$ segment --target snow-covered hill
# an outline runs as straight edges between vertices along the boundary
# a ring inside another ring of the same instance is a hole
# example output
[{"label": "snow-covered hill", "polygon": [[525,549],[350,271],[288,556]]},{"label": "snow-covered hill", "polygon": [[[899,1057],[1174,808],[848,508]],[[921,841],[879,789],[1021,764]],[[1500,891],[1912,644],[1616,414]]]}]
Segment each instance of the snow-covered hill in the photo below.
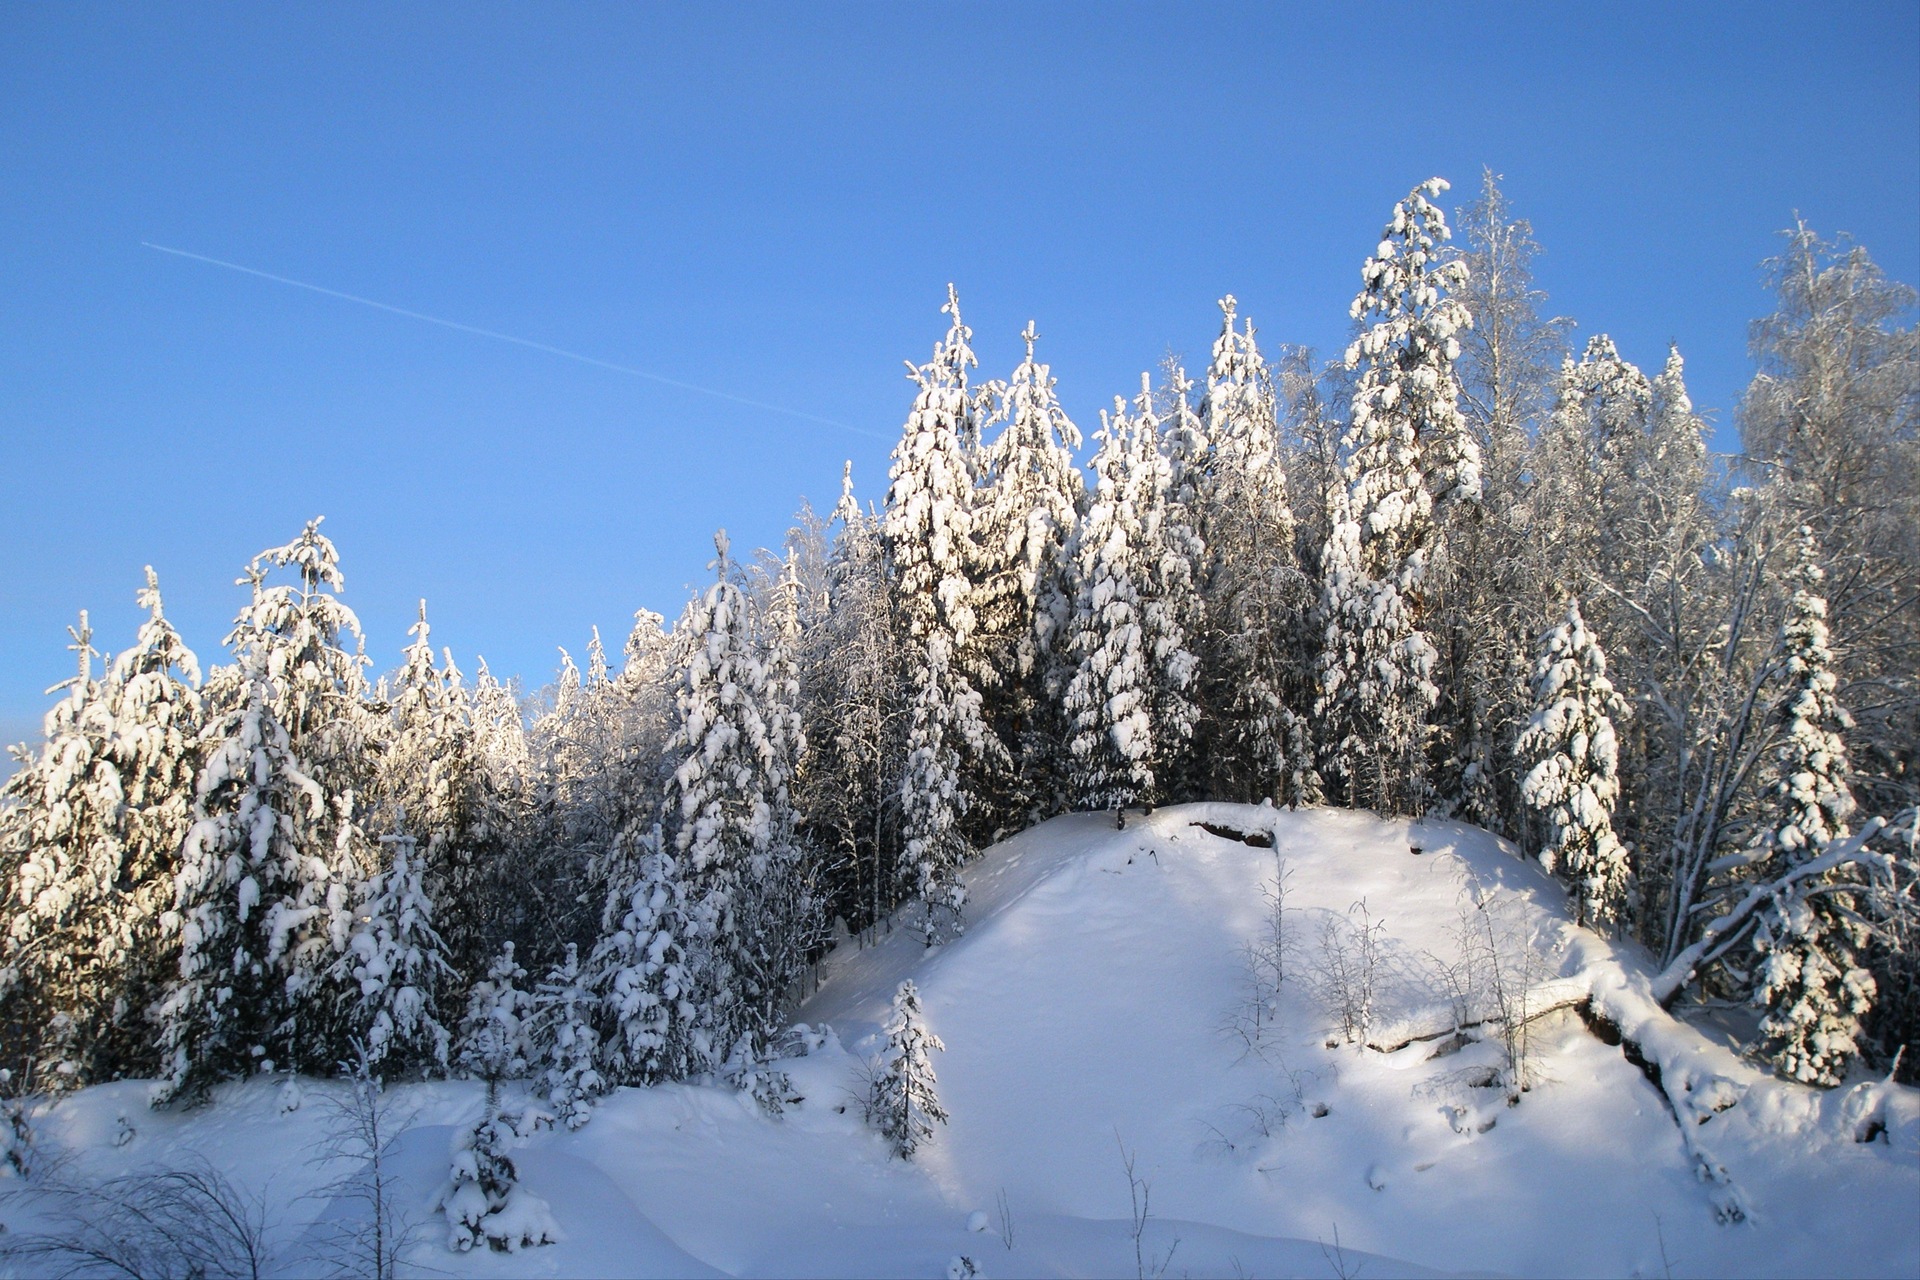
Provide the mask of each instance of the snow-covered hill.
[{"label": "snow-covered hill", "polygon": [[[1645,999],[1645,963],[1569,923],[1559,888],[1485,832],[1452,824],[1391,822],[1353,813],[1202,805],[1163,809],[1116,832],[1108,816],[1064,816],[994,847],[968,871],[968,932],[931,952],[906,928],[868,948],[843,943],[799,1016],[817,1032],[812,1053],[783,1064],[805,1100],[777,1120],[722,1086],[621,1090],[577,1133],[542,1132],[515,1154],[524,1186],[549,1202],[562,1242],[517,1254],[447,1254],[432,1204],[453,1135],[480,1113],[479,1086],[446,1082],[395,1089],[413,1124],[394,1152],[402,1209],[425,1227],[415,1260],[451,1275],[947,1275],[963,1256],[985,1275],[1410,1275],[1440,1273],[1670,1275],[1920,1274],[1920,1092],[1866,1081],[1825,1094],[1773,1081],[1715,1038],[1670,1019]],[[139,1083],[95,1087],[40,1118],[41,1145],[93,1177],[202,1158],[274,1206],[283,1269],[305,1275],[317,1266],[314,1221],[351,1214],[354,1205],[304,1197],[342,1172],[311,1162],[339,1084],[260,1082],[222,1088],[213,1108],[183,1115],[149,1113]],[[910,978],[946,1051],[934,1059],[950,1124],[908,1165],[860,1120],[860,1062],[878,1050],[889,999]],[[1529,1021],[1518,1074],[1530,1086],[1508,1106],[1514,1054],[1493,1023],[1454,1035],[1457,1007],[1473,1022],[1504,994],[1505,1008],[1553,1009]],[[1270,940],[1275,875],[1286,876],[1280,981],[1254,957]],[[15,1235],[34,1229],[34,1207],[15,1198],[0,1213]]]}]

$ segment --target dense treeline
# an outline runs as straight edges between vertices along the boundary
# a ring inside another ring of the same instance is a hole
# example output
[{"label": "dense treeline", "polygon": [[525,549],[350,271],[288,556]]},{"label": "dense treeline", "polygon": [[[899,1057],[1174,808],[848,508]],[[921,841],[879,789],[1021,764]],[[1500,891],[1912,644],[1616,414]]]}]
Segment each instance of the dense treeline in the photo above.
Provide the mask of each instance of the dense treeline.
[{"label": "dense treeline", "polygon": [[1099,420],[1088,476],[1032,327],[1009,379],[981,381],[957,300],[916,388],[882,506],[802,513],[781,555],[738,560],[719,536],[711,584],[672,625],[642,609],[616,671],[598,637],[533,699],[433,648],[424,605],[401,668],[374,680],[333,547],[318,524],[249,563],[225,662],[203,673],[146,581],[147,624],[111,661],[76,627],[77,670],[6,788],[0,819],[0,1028],[8,1067],[40,1091],[152,1076],[158,1102],[201,1099],[211,1083],[264,1071],[328,1072],[357,1055],[388,1076],[456,1072],[531,1080],[570,1124],[612,1085],[719,1073],[778,1106],[777,1054],[792,1002],[826,947],[900,918],[935,942],[965,926],[961,868],[985,843],[1054,813],[1206,798],[1454,815],[1505,834],[1563,879],[1581,919],[1681,966],[1695,992],[1756,1007],[1760,1050],[1790,1077],[1830,1085],[1858,1058],[1883,1064],[1920,1025],[1913,845],[1920,727],[1920,350],[1910,289],[1884,279],[1863,250],[1796,226],[1768,268],[1779,306],[1751,335],[1759,370],[1739,409],[1742,456],[1711,458],[1677,350],[1649,377],[1600,334],[1577,346],[1531,278],[1536,246],[1489,176],[1451,234],[1429,181],[1398,204],[1364,270],[1351,348],[1325,369],[1301,348],[1261,349],[1231,296],[1204,372],[1169,362]]}]

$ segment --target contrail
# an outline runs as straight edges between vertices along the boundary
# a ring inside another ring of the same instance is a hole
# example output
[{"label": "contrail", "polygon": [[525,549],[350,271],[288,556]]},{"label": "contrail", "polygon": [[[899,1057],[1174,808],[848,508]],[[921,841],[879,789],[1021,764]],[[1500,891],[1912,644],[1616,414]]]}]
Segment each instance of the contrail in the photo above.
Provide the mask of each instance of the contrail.
[{"label": "contrail", "polygon": [[140,245],[159,252],[215,266],[472,335],[510,343],[599,368],[766,411],[813,422],[874,439],[890,439],[879,433],[802,411],[763,402],[563,349],[555,346],[438,317],[177,248],[141,240]]}]

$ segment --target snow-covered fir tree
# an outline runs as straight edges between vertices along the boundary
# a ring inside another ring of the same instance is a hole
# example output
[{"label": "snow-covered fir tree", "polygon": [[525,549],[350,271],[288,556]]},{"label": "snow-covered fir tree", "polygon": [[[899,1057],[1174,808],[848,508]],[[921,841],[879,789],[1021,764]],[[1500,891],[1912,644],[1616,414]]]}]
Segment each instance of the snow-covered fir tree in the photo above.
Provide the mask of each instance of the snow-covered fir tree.
[{"label": "snow-covered fir tree", "polygon": [[962,322],[952,286],[943,312],[951,317],[950,330],[926,366],[908,366],[918,390],[900,441],[894,450],[882,533],[891,569],[896,613],[905,643],[909,694],[906,767],[899,787],[903,832],[902,887],[922,902],[924,934],[929,944],[961,925],[965,895],[957,870],[973,854],[961,826],[972,801],[961,770],[968,761],[991,761],[998,747],[984,718],[981,694],[968,675],[975,629],[975,586],[971,576],[974,488],[966,441],[979,439],[977,403],[966,374],[977,363],[969,345],[971,332]]},{"label": "snow-covered fir tree", "polygon": [[1479,501],[1481,487],[1478,450],[1458,408],[1458,333],[1471,322],[1462,305],[1449,296],[1465,269],[1438,256],[1448,234],[1443,215],[1432,201],[1447,185],[1433,178],[1397,205],[1378,248],[1362,269],[1365,286],[1351,307],[1353,318],[1369,326],[1346,352],[1347,368],[1355,374],[1350,424],[1342,442],[1344,490],[1323,557],[1321,611],[1324,641],[1318,672],[1317,714],[1323,721],[1323,770],[1345,803],[1396,812],[1418,812],[1428,801],[1426,753],[1430,714],[1440,693],[1432,680],[1437,653],[1424,627],[1424,595],[1429,569],[1442,548],[1434,507]]},{"label": "snow-covered fir tree", "polygon": [[1036,331],[1031,320],[1021,334],[1027,354],[1006,385],[997,388],[996,418],[1005,426],[986,446],[986,472],[971,530],[980,566],[976,615],[980,644],[995,692],[988,709],[996,736],[1008,750],[1010,766],[995,804],[1009,822],[1021,827],[1053,811],[1056,803],[1055,750],[1061,728],[1054,714],[1065,679],[1065,631],[1072,604],[1066,554],[1085,486],[1072,452],[1081,446],[1081,433],[1060,404],[1049,367],[1035,360]]},{"label": "snow-covered fir tree", "polygon": [[[1174,509],[1188,509],[1195,534],[1195,580],[1205,605],[1187,623],[1201,668],[1197,697],[1201,710],[1199,765],[1208,776],[1191,780],[1194,787],[1228,799],[1298,801],[1290,755],[1300,747],[1304,727],[1298,716],[1312,682],[1304,659],[1311,588],[1296,559],[1291,485],[1279,447],[1276,394],[1272,372],[1258,349],[1251,320],[1239,327],[1235,297],[1220,299],[1223,321],[1207,372],[1200,433],[1213,452],[1201,483],[1182,482],[1176,470]],[[1191,426],[1166,431],[1177,453],[1190,453]],[[1177,415],[1187,397],[1171,386],[1168,400]]]},{"label": "snow-covered fir tree", "polygon": [[552,967],[534,992],[532,1038],[538,1063],[537,1083],[557,1119],[569,1129],[581,1128],[591,1116],[594,1101],[605,1091],[605,1083],[598,1069],[599,1043],[593,1020],[595,1000],[579,958],[576,944],[568,943],[563,960]]},{"label": "snow-covered fir tree", "polygon": [[516,959],[514,942],[504,942],[490,964],[485,978],[470,985],[466,1010],[457,1031],[455,1063],[462,1073],[487,1082],[490,1099],[496,1097],[501,1081],[526,1077],[534,1052],[528,1021],[532,1008],[532,996],[523,984],[528,974]]},{"label": "snow-covered fir tree", "polygon": [[443,1000],[456,975],[447,960],[446,947],[433,925],[434,908],[425,887],[424,861],[413,836],[400,830],[381,838],[383,869],[363,882],[356,895],[358,904],[346,951],[335,961],[335,980],[349,992],[346,1016],[351,1041],[363,1047],[367,1066],[439,1074],[447,1070],[452,1038],[442,1018]]},{"label": "snow-covered fir tree", "polygon": [[640,1084],[683,1077],[700,1068],[694,1052],[693,1035],[696,1026],[695,985],[688,958],[686,884],[658,824],[644,832],[627,831],[619,838],[630,846],[621,861],[632,870],[632,881],[609,895],[602,934],[586,964],[586,980],[599,1003],[602,1057],[610,1084]]},{"label": "snow-covered fir tree", "polygon": [[[1755,1001],[1766,1011],[1760,1028],[1780,1073],[1808,1083],[1833,1086],[1863,1045],[1863,1022],[1874,1004],[1876,982],[1858,960],[1868,941],[1854,897],[1836,874],[1801,880],[1777,894],[1762,916],[1754,937],[1760,959]],[[1851,720],[1837,698],[1823,581],[1812,528],[1802,526],[1795,538],[1790,600],[1782,631],[1787,689],[1781,703],[1782,741],[1777,750],[1771,800],[1773,816],[1762,838],[1766,871],[1775,876],[1821,856],[1832,842],[1847,835],[1856,804],[1848,782],[1848,758],[1842,735]]]},{"label": "snow-covered fir tree", "polygon": [[517,1172],[509,1154],[522,1137],[520,1116],[501,1112],[496,1095],[490,1090],[485,1114],[473,1128],[459,1131],[453,1143],[449,1177],[433,1206],[444,1214],[448,1225],[448,1248],[462,1253],[484,1244],[493,1251],[509,1253],[554,1242],[559,1237],[547,1202],[518,1185]]},{"label": "snow-covered fir tree", "polygon": [[1068,652],[1076,664],[1065,694],[1073,795],[1081,805],[1118,810],[1137,802],[1157,803],[1162,779],[1182,764],[1198,713],[1189,693],[1196,670],[1184,624],[1198,612],[1191,576],[1196,537],[1166,500],[1171,472],[1161,448],[1146,377],[1132,413],[1121,399],[1096,433],[1095,483],[1087,513],[1077,529],[1071,550],[1075,587],[1074,613],[1068,629]]},{"label": "snow-covered fir tree", "polygon": [[15,862],[6,889],[6,932],[0,952],[0,1013],[35,1040],[29,1068],[43,1089],[61,1091],[86,1084],[93,1036],[108,1023],[120,924],[117,897],[126,850],[120,817],[125,789],[110,747],[116,732],[105,691],[94,673],[95,648],[86,611],[69,631],[77,657],[77,674],[52,690],[64,694],[45,718],[46,741],[36,757],[25,757],[5,788],[7,841]]},{"label": "snow-covered fir tree", "polygon": [[[340,990],[325,983],[334,958],[345,951],[353,920],[353,892],[376,863],[375,845],[362,831],[363,802],[383,733],[369,706],[357,618],[337,597],[344,584],[335,548],[314,520],[293,543],[260,553],[241,580],[253,597],[228,638],[238,662],[209,683],[209,699],[229,709],[210,722],[207,761],[198,780],[193,824],[183,844],[168,927],[181,943],[179,971],[162,1002],[163,1083],[157,1100],[200,1095],[213,1080],[275,1065],[325,1070],[346,1056],[338,1037]],[[290,584],[268,585],[269,574],[284,567],[295,571]]]},{"label": "snow-covered fir tree", "polygon": [[724,532],[716,536],[715,583],[689,607],[683,628],[691,643],[679,696],[680,728],[673,746],[677,762],[667,787],[675,869],[680,884],[676,936],[693,989],[683,998],[691,1007],[687,1044],[693,1070],[713,1070],[731,1053],[742,1034],[761,1045],[778,1029],[774,1022],[794,967],[794,946],[803,956],[813,936],[806,915],[814,904],[799,884],[806,872],[791,807],[788,771],[801,746],[787,689],[771,689],[767,656],[751,632],[750,602],[738,582]]},{"label": "snow-covered fir tree", "polygon": [[403,666],[390,685],[391,736],[381,761],[381,801],[388,824],[402,823],[418,844],[408,863],[421,875],[449,956],[459,972],[476,974],[484,964],[492,941],[492,910],[499,892],[490,875],[510,835],[510,796],[482,756],[472,704],[449,653],[437,664],[423,599]]},{"label": "snow-covered fir tree", "polygon": [[938,1099],[930,1053],[944,1050],[944,1043],[926,1027],[916,987],[910,980],[902,982],[894,995],[886,1028],[887,1046],[866,1103],[866,1116],[902,1159],[910,1160],[919,1148],[933,1139],[935,1123],[944,1124],[949,1118]]},{"label": "snow-covered fir tree", "polygon": [[1516,757],[1529,768],[1521,785],[1522,797],[1544,828],[1538,853],[1542,865],[1568,883],[1580,924],[1620,923],[1628,905],[1630,871],[1627,851],[1613,832],[1613,813],[1620,791],[1614,719],[1626,711],[1607,674],[1605,656],[1581,616],[1578,599],[1570,600],[1565,618],[1543,636],[1532,683],[1534,711],[1516,746]]},{"label": "snow-covered fir tree", "polygon": [[120,777],[122,858],[117,877],[113,955],[118,969],[108,1010],[112,1026],[101,1029],[96,1041],[113,1073],[151,1074],[158,1065],[150,1013],[177,968],[178,954],[163,935],[162,918],[173,903],[173,884],[182,843],[191,826],[204,711],[197,658],[165,616],[156,576],[149,566],[137,603],[149,611],[132,646],[116,655],[104,691],[114,732],[110,747]]}]

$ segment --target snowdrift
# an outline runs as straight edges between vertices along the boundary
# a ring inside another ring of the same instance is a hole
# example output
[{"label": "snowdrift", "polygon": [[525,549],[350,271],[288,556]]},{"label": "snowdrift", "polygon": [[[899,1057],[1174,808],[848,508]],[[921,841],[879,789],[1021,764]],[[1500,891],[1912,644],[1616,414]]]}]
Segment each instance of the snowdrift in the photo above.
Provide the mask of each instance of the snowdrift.
[{"label": "snowdrift", "polygon": [[[423,1269],[461,1276],[991,1275],[1920,1274],[1920,1092],[1865,1080],[1825,1093],[1779,1082],[1652,1002],[1646,958],[1572,925],[1558,886],[1497,839],[1471,827],[1344,813],[1194,804],[1128,818],[1070,814],[1001,843],[970,868],[967,932],[931,951],[906,927],[868,947],[843,942],[800,1010],[813,1052],[781,1064],[805,1100],[774,1120],[733,1089],[705,1084],[617,1091],[578,1133],[543,1132],[514,1154],[523,1185],[550,1204],[560,1242],[514,1254],[449,1254],[433,1203],[451,1136],[481,1113],[480,1087],[459,1081],[394,1089],[410,1122],[393,1156],[401,1213],[420,1227],[409,1256]],[[271,1206],[282,1271],[313,1273],[329,1225],[357,1209],[311,1196],[342,1172],[313,1162],[334,1083],[259,1081],[224,1088],[210,1109],[152,1114],[138,1082],[85,1090],[38,1118],[41,1147],[87,1177],[202,1159]],[[909,1165],[860,1121],[859,1082],[898,983],[910,977],[946,1050],[934,1060],[950,1122]],[[0,1216],[15,1237],[36,1228],[34,1204],[11,1197]],[[1271,947],[1275,877],[1284,877],[1283,948]]]}]

